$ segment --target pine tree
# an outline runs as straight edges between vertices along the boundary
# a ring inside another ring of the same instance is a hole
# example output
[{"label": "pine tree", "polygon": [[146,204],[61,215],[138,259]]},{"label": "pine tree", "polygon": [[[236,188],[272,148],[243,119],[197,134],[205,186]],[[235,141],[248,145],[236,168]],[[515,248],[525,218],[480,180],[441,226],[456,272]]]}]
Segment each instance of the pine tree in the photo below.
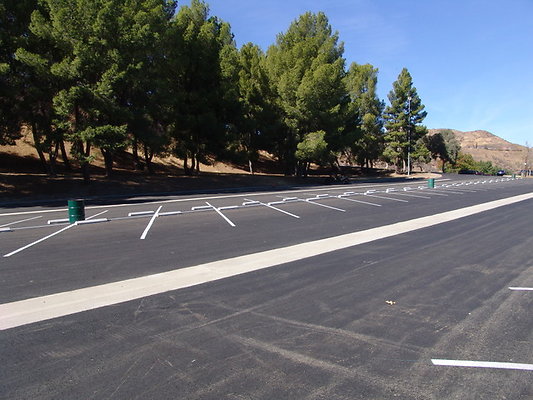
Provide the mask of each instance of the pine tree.
[{"label": "pine tree", "polygon": [[[208,162],[207,158],[208,154],[215,154],[225,148],[225,133],[223,80],[229,76],[224,76],[221,67],[222,50],[228,46],[234,46],[233,39],[229,25],[215,17],[209,17],[209,7],[204,1],[192,0],[190,6],[184,6],[180,8],[171,26],[172,34],[169,44],[167,79],[169,100],[167,116],[167,125],[174,142],[174,152],[184,159],[185,173],[198,173],[200,162]],[[187,164],[191,159],[191,166]]]},{"label": "pine tree", "polygon": [[258,158],[258,151],[262,149],[271,152],[275,152],[276,135],[279,129],[280,110],[275,105],[275,95],[269,79],[265,64],[265,55],[260,48],[252,43],[247,43],[239,50],[237,86],[238,90],[239,116],[236,123],[236,127],[238,147],[245,155],[248,162],[250,173],[254,172],[253,164]]},{"label": "pine tree", "polygon": [[[112,172],[114,154],[128,145],[128,128],[135,134],[144,127],[148,133],[155,124],[154,119],[156,112],[153,99],[157,85],[152,79],[157,75],[155,65],[161,57],[158,51],[160,38],[165,33],[167,21],[173,16],[174,2],[165,0],[146,0],[133,2],[128,0],[43,0],[40,7],[32,16],[31,30],[35,42],[17,52],[20,60],[32,69],[34,87],[38,89],[32,99],[34,109],[53,98],[53,110],[47,115],[55,115],[53,132],[59,132],[72,142],[72,153],[81,166],[85,181],[89,182],[89,166],[93,158],[92,147],[100,148],[104,157],[107,176]],[[41,126],[51,125],[47,119]],[[56,84],[52,88],[50,82]]]},{"label": "pine tree", "polygon": [[56,162],[60,149],[64,164],[67,170],[71,169],[64,142],[64,131],[53,122],[58,118],[53,106],[53,99],[65,85],[65,81],[57,77],[51,70],[51,65],[60,62],[65,53],[60,49],[51,34],[48,24],[42,20],[43,14],[47,14],[48,9],[44,3],[40,3],[32,17],[27,38],[16,51],[15,56],[20,65],[24,75],[24,87],[19,98],[23,104],[23,109],[20,115],[24,122],[29,128],[32,134],[35,148],[45,172],[53,176],[56,174]]},{"label": "pine tree", "polygon": [[91,151],[93,146],[99,147],[104,155],[107,174],[111,172],[113,153],[126,145],[126,128],[124,114],[117,102],[116,84],[124,73],[121,68],[118,42],[120,38],[120,23],[123,11],[120,0],[79,0],[68,2],[60,0],[42,0],[43,8],[32,15],[32,31],[37,37],[51,41],[60,52],[57,59],[46,59],[48,52],[34,53],[35,57],[41,57],[47,61],[45,65],[53,76],[62,82],[62,88],[53,98],[54,113],[58,116],[54,124],[65,133],[67,138],[73,142],[72,153],[81,166],[85,182],[90,182],[89,166],[93,158]]},{"label": "pine tree", "polygon": [[427,114],[424,110],[425,106],[421,102],[416,89],[413,85],[412,78],[406,67],[404,68],[399,75],[397,80],[393,83],[393,87],[388,96],[391,105],[386,107],[384,115],[386,132],[384,137],[385,141],[385,148],[383,155],[386,160],[393,163],[396,167],[397,171],[402,170],[410,173],[411,166],[409,162],[411,152],[418,140],[427,134],[427,128],[421,124]]},{"label": "pine tree", "polygon": [[326,141],[333,151],[340,151],[346,144],[348,135],[353,125],[348,111],[349,97],[343,81],[345,61],[343,57],[343,45],[338,43],[338,33],[334,33],[324,13],[313,14],[309,12],[295,20],[285,33],[278,35],[276,44],[270,47],[267,53],[267,62],[269,73],[279,99],[279,105],[283,112],[283,121],[285,134],[279,147],[284,151],[277,156],[285,161],[286,173],[292,174],[296,164],[295,151],[299,142],[310,132],[324,131]]},{"label": "pine tree", "polygon": [[443,130],[432,135],[424,137],[425,144],[434,159],[441,158],[443,172],[445,172],[447,163],[454,164],[457,159],[460,149],[460,145],[454,134],[451,130]]},{"label": "pine tree", "polygon": [[23,68],[16,59],[15,55],[17,48],[24,45],[28,37],[28,27],[31,14],[37,5],[37,0],[1,0],[0,5],[0,145],[13,145],[20,136],[21,125],[24,121],[22,117],[24,106],[22,102],[24,90],[27,84]]},{"label": "pine tree", "polygon": [[377,81],[378,69],[369,64],[361,65],[352,63],[346,77],[346,83],[353,106],[359,117],[362,134],[360,138],[352,144],[351,149],[352,154],[361,166],[372,167],[374,161],[378,159],[383,150],[383,116],[384,102],[377,97]]},{"label": "pine tree", "polygon": [[310,163],[324,164],[331,161],[332,153],[328,149],[328,144],[325,139],[325,131],[319,131],[317,132],[312,132],[306,135],[300,143],[298,143],[295,155],[298,160],[303,163],[302,167],[304,176],[307,176],[309,169]]},{"label": "pine tree", "polygon": [[[135,2],[128,1],[124,2],[117,44],[120,56],[120,69],[125,72],[117,83],[116,87],[118,103],[124,111],[131,140],[134,159],[137,169],[143,169],[145,165],[149,173],[153,173],[152,162],[154,155],[164,152],[168,144],[168,139],[164,127],[164,115],[163,106],[165,99],[164,60],[166,56],[165,48],[170,22],[174,15],[176,2],[172,0],[144,0]],[[144,164],[139,159],[139,147],[142,151]]]}]

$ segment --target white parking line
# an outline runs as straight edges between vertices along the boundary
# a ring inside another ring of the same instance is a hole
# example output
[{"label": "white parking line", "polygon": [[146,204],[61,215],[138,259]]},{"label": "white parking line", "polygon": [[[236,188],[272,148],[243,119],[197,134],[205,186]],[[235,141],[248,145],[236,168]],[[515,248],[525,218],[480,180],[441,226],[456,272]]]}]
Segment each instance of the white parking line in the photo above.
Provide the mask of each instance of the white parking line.
[{"label": "white parking line", "polygon": [[26,249],[44,241],[56,235],[73,227],[77,225],[72,224],[63,228],[56,232],[51,234],[20,248],[10,253],[4,255],[3,257],[9,257],[22,251]]},{"label": "white parking line", "polygon": [[220,211],[220,209],[212,205],[208,202],[205,203],[218,213],[221,217],[225,219],[228,224],[233,227],[236,227],[236,225],[227,217]]},{"label": "white parking line", "polygon": [[533,287],[509,287],[510,290],[517,291],[533,291]]},{"label": "white parking line", "polygon": [[[251,197],[271,195],[279,195],[279,193],[303,193],[312,191],[316,192],[325,191],[331,191],[331,187],[326,188],[302,189],[287,190],[266,192],[257,192],[234,194],[211,196],[184,198],[159,201],[149,201],[142,203],[144,206],[149,205],[198,201],[202,201],[218,199],[238,198],[244,196]],[[67,207],[60,209],[56,209],[33,211],[25,211],[6,213],[0,213],[0,217],[6,216],[23,215],[43,213],[58,213],[68,211]],[[107,209],[136,206],[135,204],[127,203],[122,203],[120,204],[94,206],[89,206],[85,207],[86,210],[107,208]],[[403,183],[393,183],[371,184],[358,186],[358,188],[378,187],[403,186],[407,184],[402,182]],[[339,190],[353,188],[353,185],[342,185],[335,188]]]},{"label": "white parking line", "polygon": [[477,190],[471,190],[463,189],[458,187],[452,186],[453,192],[447,189],[447,187],[444,187],[444,188],[446,192],[455,193],[455,192],[463,194],[466,193],[475,193],[479,191]]},{"label": "white parking line", "polygon": [[146,237],[153,224],[155,220],[159,215],[159,213],[162,208],[162,206],[160,206],[153,215],[145,229],[140,238],[142,240],[146,239]]},{"label": "white parking line", "polygon": [[[44,241],[54,236],[75,226],[77,226],[76,224],[72,224],[63,228],[58,231],[38,240],[33,242],[14,251],[3,256],[4,257],[9,257],[22,251],[26,249]],[[89,220],[103,214],[107,212],[107,210],[106,210],[88,218],[86,219]]]},{"label": "white parking line", "polygon": [[464,189],[461,187],[455,187],[452,189],[457,190],[466,193],[472,193],[483,192],[488,191],[485,189],[475,188],[475,190],[471,189]]},{"label": "white parking line", "polygon": [[343,195],[339,195],[338,198],[342,200],[346,200],[348,201],[355,202],[363,204],[371,205],[372,206],[381,207],[382,205],[374,203],[358,200],[345,197]]},{"label": "white parking line", "polygon": [[462,195],[466,193],[462,192],[461,192],[449,190],[447,188],[439,187],[435,189],[441,190],[447,193]]},{"label": "white parking line", "polygon": [[0,228],[5,227],[6,227],[17,224],[32,220],[42,218],[42,216],[36,216],[38,217],[34,217],[25,219],[18,221],[17,221],[2,225],[0,225]]},{"label": "white parking line", "polygon": [[183,214],[183,212],[181,211],[168,211],[170,212],[159,213],[159,217],[168,216],[174,216]]},{"label": "white parking line", "polygon": [[[449,195],[441,193],[436,193],[434,189],[431,189],[431,191],[429,193],[433,196],[440,196],[449,197]],[[416,189],[413,191],[428,193],[427,190],[429,190],[430,189],[425,189],[426,191],[425,191],[421,189]]]},{"label": "white parking line", "polygon": [[136,278],[115,282],[2,304],[0,304],[0,331],[28,324],[107,306],[162,293],[181,289],[268,268],[351,247],[441,224],[519,202],[533,199],[533,192],[516,196],[396,223],[318,240],[231,258]]},{"label": "white parking line", "polygon": [[[241,197],[245,195],[249,197],[280,194],[280,191],[273,191],[271,192],[265,192],[257,193],[253,192],[247,193],[198,197],[173,199],[169,200],[149,201],[143,203],[143,205],[161,204],[196,201],[201,201],[217,199],[223,199]],[[65,207],[61,209],[38,210],[32,211],[24,211],[5,213],[0,213],[0,217],[6,216],[25,215],[45,213],[58,213],[68,211]],[[389,183],[369,184],[357,185],[359,189],[367,188],[402,187],[410,183],[400,182],[402,183]],[[102,205],[85,207],[86,210],[99,209],[103,208],[107,209],[125,207],[129,207],[133,205],[130,203],[122,203],[120,204]],[[332,191],[331,186],[326,188],[315,188],[311,189],[307,188],[303,189],[284,190],[283,193],[304,193],[312,191],[316,192],[323,191]],[[348,185],[340,185],[334,189],[353,189],[353,184]],[[438,178],[437,183],[452,180],[447,178],[444,179]],[[131,196],[140,195],[145,195],[138,193]]]},{"label": "white parking line", "polygon": [[533,364],[503,362],[474,361],[457,360],[431,359],[433,365],[440,366],[462,367],[479,368],[503,369],[524,370],[529,371],[533,371]]},{"label": "white parking line", "polygon": [[[255,203],[269,208],[280,212],[290,216],[297,219],[300,219],[300,217],[296,215],[268,204],[257,201],[257,203]],[[250,202],[250,203],[254,202],[253,200],[245,199],[246,202]]]},{"label": "white parking line", "polygon": [[132,212],[128,213],[128,217],[137,216],[141,216],[152,215],[156,212],[152,211],[140,211],[138,212]]},{"label": "white parking line", "polygon": [[403,196],[411,197],[415,198],[430,199],[432,198],[428,196],[424,196],[418,195],[410,194],[395,192],[391,192],[388,194]]},{"label": "white parking line", "polygon": [[409,201],[405,200],[399,199],[387,197],[374,195],[372,194],[366,194],[366,193],[363,195],[370,197],[372,197],[382,199],[390,200],[399,202],[403,202],[407,203]]},{"label": "white parking line", "polygon": [[309,199],[299,199],[307,203],[313,204],[326,208],[331,209],[342,212],[346,212],[346,210],[331,206],[330,206],[313,201]]}]

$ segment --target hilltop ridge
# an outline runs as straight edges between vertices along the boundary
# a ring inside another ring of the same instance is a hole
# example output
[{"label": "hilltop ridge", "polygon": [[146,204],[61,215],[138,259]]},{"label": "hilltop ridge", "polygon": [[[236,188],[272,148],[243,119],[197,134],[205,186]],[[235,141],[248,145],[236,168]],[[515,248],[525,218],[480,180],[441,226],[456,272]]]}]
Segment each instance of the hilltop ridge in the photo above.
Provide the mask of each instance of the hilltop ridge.
[{"label": "hilltop ridge", "polygon": [[476,161],[490,161],[493,165],[498,166],[510,171],[518,171],[524,168],[524,163],[527,156],[528,148],[505,140],[485,130],[463,131],[452,129],[429,129],[429,134],[434,134],[446,130],[452,131],[460,144],[462,152],[471,155]]}]

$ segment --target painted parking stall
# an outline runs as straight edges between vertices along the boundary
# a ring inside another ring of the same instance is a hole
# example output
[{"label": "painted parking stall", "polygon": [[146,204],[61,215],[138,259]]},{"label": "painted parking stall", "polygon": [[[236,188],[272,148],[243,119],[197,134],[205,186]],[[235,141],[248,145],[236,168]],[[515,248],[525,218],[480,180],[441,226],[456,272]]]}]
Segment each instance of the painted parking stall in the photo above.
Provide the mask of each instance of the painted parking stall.
[{"label": "painted parking stall", "polygon": [[[0,330],[98,308],[170,291],[180,289],[272,267],[378,240],[433,226],[508,205],[533,199],[533,192],[522,195],[421,218],[344,235],[258,253],[233,258],[119,282],[36,298],[0,305]],[[162,206],[161,205],[150,221],[153,222]],[[71,224],[64,229],[76,226]],[[21,248],[12,254],[25,249]]]},{"label": "painted parking stall", "polygon": [[[365,397],[445,398],[455,387],[488,399],[487,391],[500,387],[513,388],[507,393],[529,395],[533,387],[528,385],[533,359],[529,350],[531,297],[530,243],[527,212],[533,201],[531,184],[516,180],[459,186],[450,181],[438,182],[435,189],[419,183],[373,187],[333,186],[298,191],[197,197],[86,210],[88,219],[75,225],[61,222],[62,213],[11,215],[0,220],[12,228],[0,234],[2,256],[35,242],[32,246],[0,261],[3,277],[0,311],[5,362],[13,367],[3,373],[8,386],[26,388],[24,398],[32,398],[32,388],[61,380],[67,374],[80,376],[54,398],[86,398],[109,377],[108,395],[132,398],[125,387],[147,388],[162,381],[182,386],[203,376],[215,377],[199,384],[209,389],[233,376],[237,385],[254,374],[276,380],[276,371],[296,371],[290,380],[319,377],[359,388],[373,382],[378,391],[365,393]],[[212,393],[236,393],[231,383]],[[99,374],[83,376],[89,362]],[[272,373],[264,369],[265,361],[276,365]],[[19,360],[21,352],[37,360]],[[508,237],[498,238],[499,232],[510,230]],[[233,375],[245,364],[246,374]],[[147,397],[161,397],[162,391],[155,391]]]},{"label": "painted parking stall", "polygon": [[[255,193],[243,195],[230,195],[177,199],[137,204],[121,204],[105,206],[95,206],[85,207],[89,211],[105,210],[92,215],[84,222],[78,221],[75,226],[105,222],[117,223],[123,220],[148,218],[148,223],[139,238],[146,241],[149,237],[149,233],[159,217],[172,217],[209,212],[225,221],[229,227],[236,228],[237,224],[226,215],[229,210],[239,210],[257,207],[265,207],[297,219],[301,218],[296,213],[286,210],[286,206],[295,203],[307,205],[337,212],[346,213],[347,209],[332,205],[331,201],[345,201],[363,206],[381,207],[391,203],[405,203],[430,200],[435,196],[462,195],[466,193],[477,193],[479,187],[495,189],[494,185],[519,182],[521,179],[505,178],[452,182],[445,181],[431,189],[426,185],[413,186],[405,184],[390,187],[379,185],[375,188],[358,191],[345,189],[354,187],[346,186],[285,191],[285,196],[274,193]],[[42,228],[46,225],[36,225],[36,221],[43,221],[47,218],[47,226],[51,225],[64,226],[55,232],[7,253],[2,257],[11,257],[48,239],[71,229],[68,218],[48,219],[55,214],[65,213],[68,209],[39,211],[43,215],[35,215],[35,211],[0,214],[1,218],[10,218],[13,222],[0,224],[0,234],[7,234],[20,230]],[[254,200],[258,197],[271,196],[272,200],[268,201]],[[215,205],[214,201],[234,202],[223,205]],[[190,203],[190,208],[176,208]],[[123,212],[129,207],[139,210]],[[105,218],[96,218],[102,214],[107,214]],[[14,220],[17,216],[26,218]],[[151,206],[155,208],[146,209]]]}]

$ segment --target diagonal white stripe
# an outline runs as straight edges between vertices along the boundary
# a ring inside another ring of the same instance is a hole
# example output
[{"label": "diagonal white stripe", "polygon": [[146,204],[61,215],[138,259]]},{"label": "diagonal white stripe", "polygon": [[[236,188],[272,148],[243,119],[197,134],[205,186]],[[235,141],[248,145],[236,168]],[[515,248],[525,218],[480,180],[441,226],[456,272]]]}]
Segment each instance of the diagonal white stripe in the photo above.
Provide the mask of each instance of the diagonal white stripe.
[{"label": "diagonal white stripe", "polygon": [[326,208],[327,208],[342,212],[346,212],[346,210],[331,206],[320,203],[310,200],[305,200],[301,199],[301,201],[319,206]]},{"label": "diagonal white stripe", "polygon": [[209,206],[219,214],[230,226],[235,227],[237,226],[227,217],[220,211],[220,209],[212,205],[208,202],[205,203]]},{"label": "diagonal white stripe", "polygon": [[52,237],[57,235],[62,232],[76,226],[75,224],[71,224],[57,231],[42,238],[22,247],[16,250],[4,255],[4,257],[10,257],[24,250],[44,241]]},{"label": "diagonal white stripe", "polygon": [[[300,219],[300,217],[294,214],[268,204],[262,202],[258,202],[258,204],[285,214],[294,218],[299,219]],[[250,201],[252,200],[246,199],[244,200],[246,201]]]},{"label": "diagonal white stripe", "polygon": [[406,203],[410,201],[395,198],[389,197],[381,196],[370,194],[365,194],[365,196],[382,199],[394,201],[400,202],[404,202]]},{"label": "diagonal white stripe", "polygon": [[432,359],[432,363],[437,366],[446,366],[461,367],[480,368],[507,369],[522,370],[533,371],[533,364],[503,362],[474,361],[460,360],[454,360]]},{"label": "diagonal white stripe", "polygon": [[7,223],[9,224],[0,225],[0,229],[1,227],[5,227],[21,223],[32,220],[42,218],[42,216],[36,216],[38,217],[34,217],[21,220],[15,222]]},{"label": "diagonal white stripe", "polygon": [[436,225],[533,198],[533,192],[521,195],[433,215],[324,239],[232,258],[147,276],[30,299],[0,305],[0,330],[6,329],[124,302],[148,296],[189,287],[283,264],[331,252]]},{"label": "diagonal white stripe", "polygon": [[146,237],[153,224],[155,220],[159,215],[159,213],[162,208],[162,206],[160,206],[153,215],[151,219],[143,232],[140,238],[142,240],[146,239]]},{"label": "diagonal white stripe", "polygon": [[[75,224],[71,224],[45,237],[31,243],[22,247],[3,256],[4,257],[9,257],[29,248],[50,238],[57,235],[62,232],[71,228],[78,225]],[[89,220],[103,214],[107,212],[107,210],[87,218],[86,220]]]}]

